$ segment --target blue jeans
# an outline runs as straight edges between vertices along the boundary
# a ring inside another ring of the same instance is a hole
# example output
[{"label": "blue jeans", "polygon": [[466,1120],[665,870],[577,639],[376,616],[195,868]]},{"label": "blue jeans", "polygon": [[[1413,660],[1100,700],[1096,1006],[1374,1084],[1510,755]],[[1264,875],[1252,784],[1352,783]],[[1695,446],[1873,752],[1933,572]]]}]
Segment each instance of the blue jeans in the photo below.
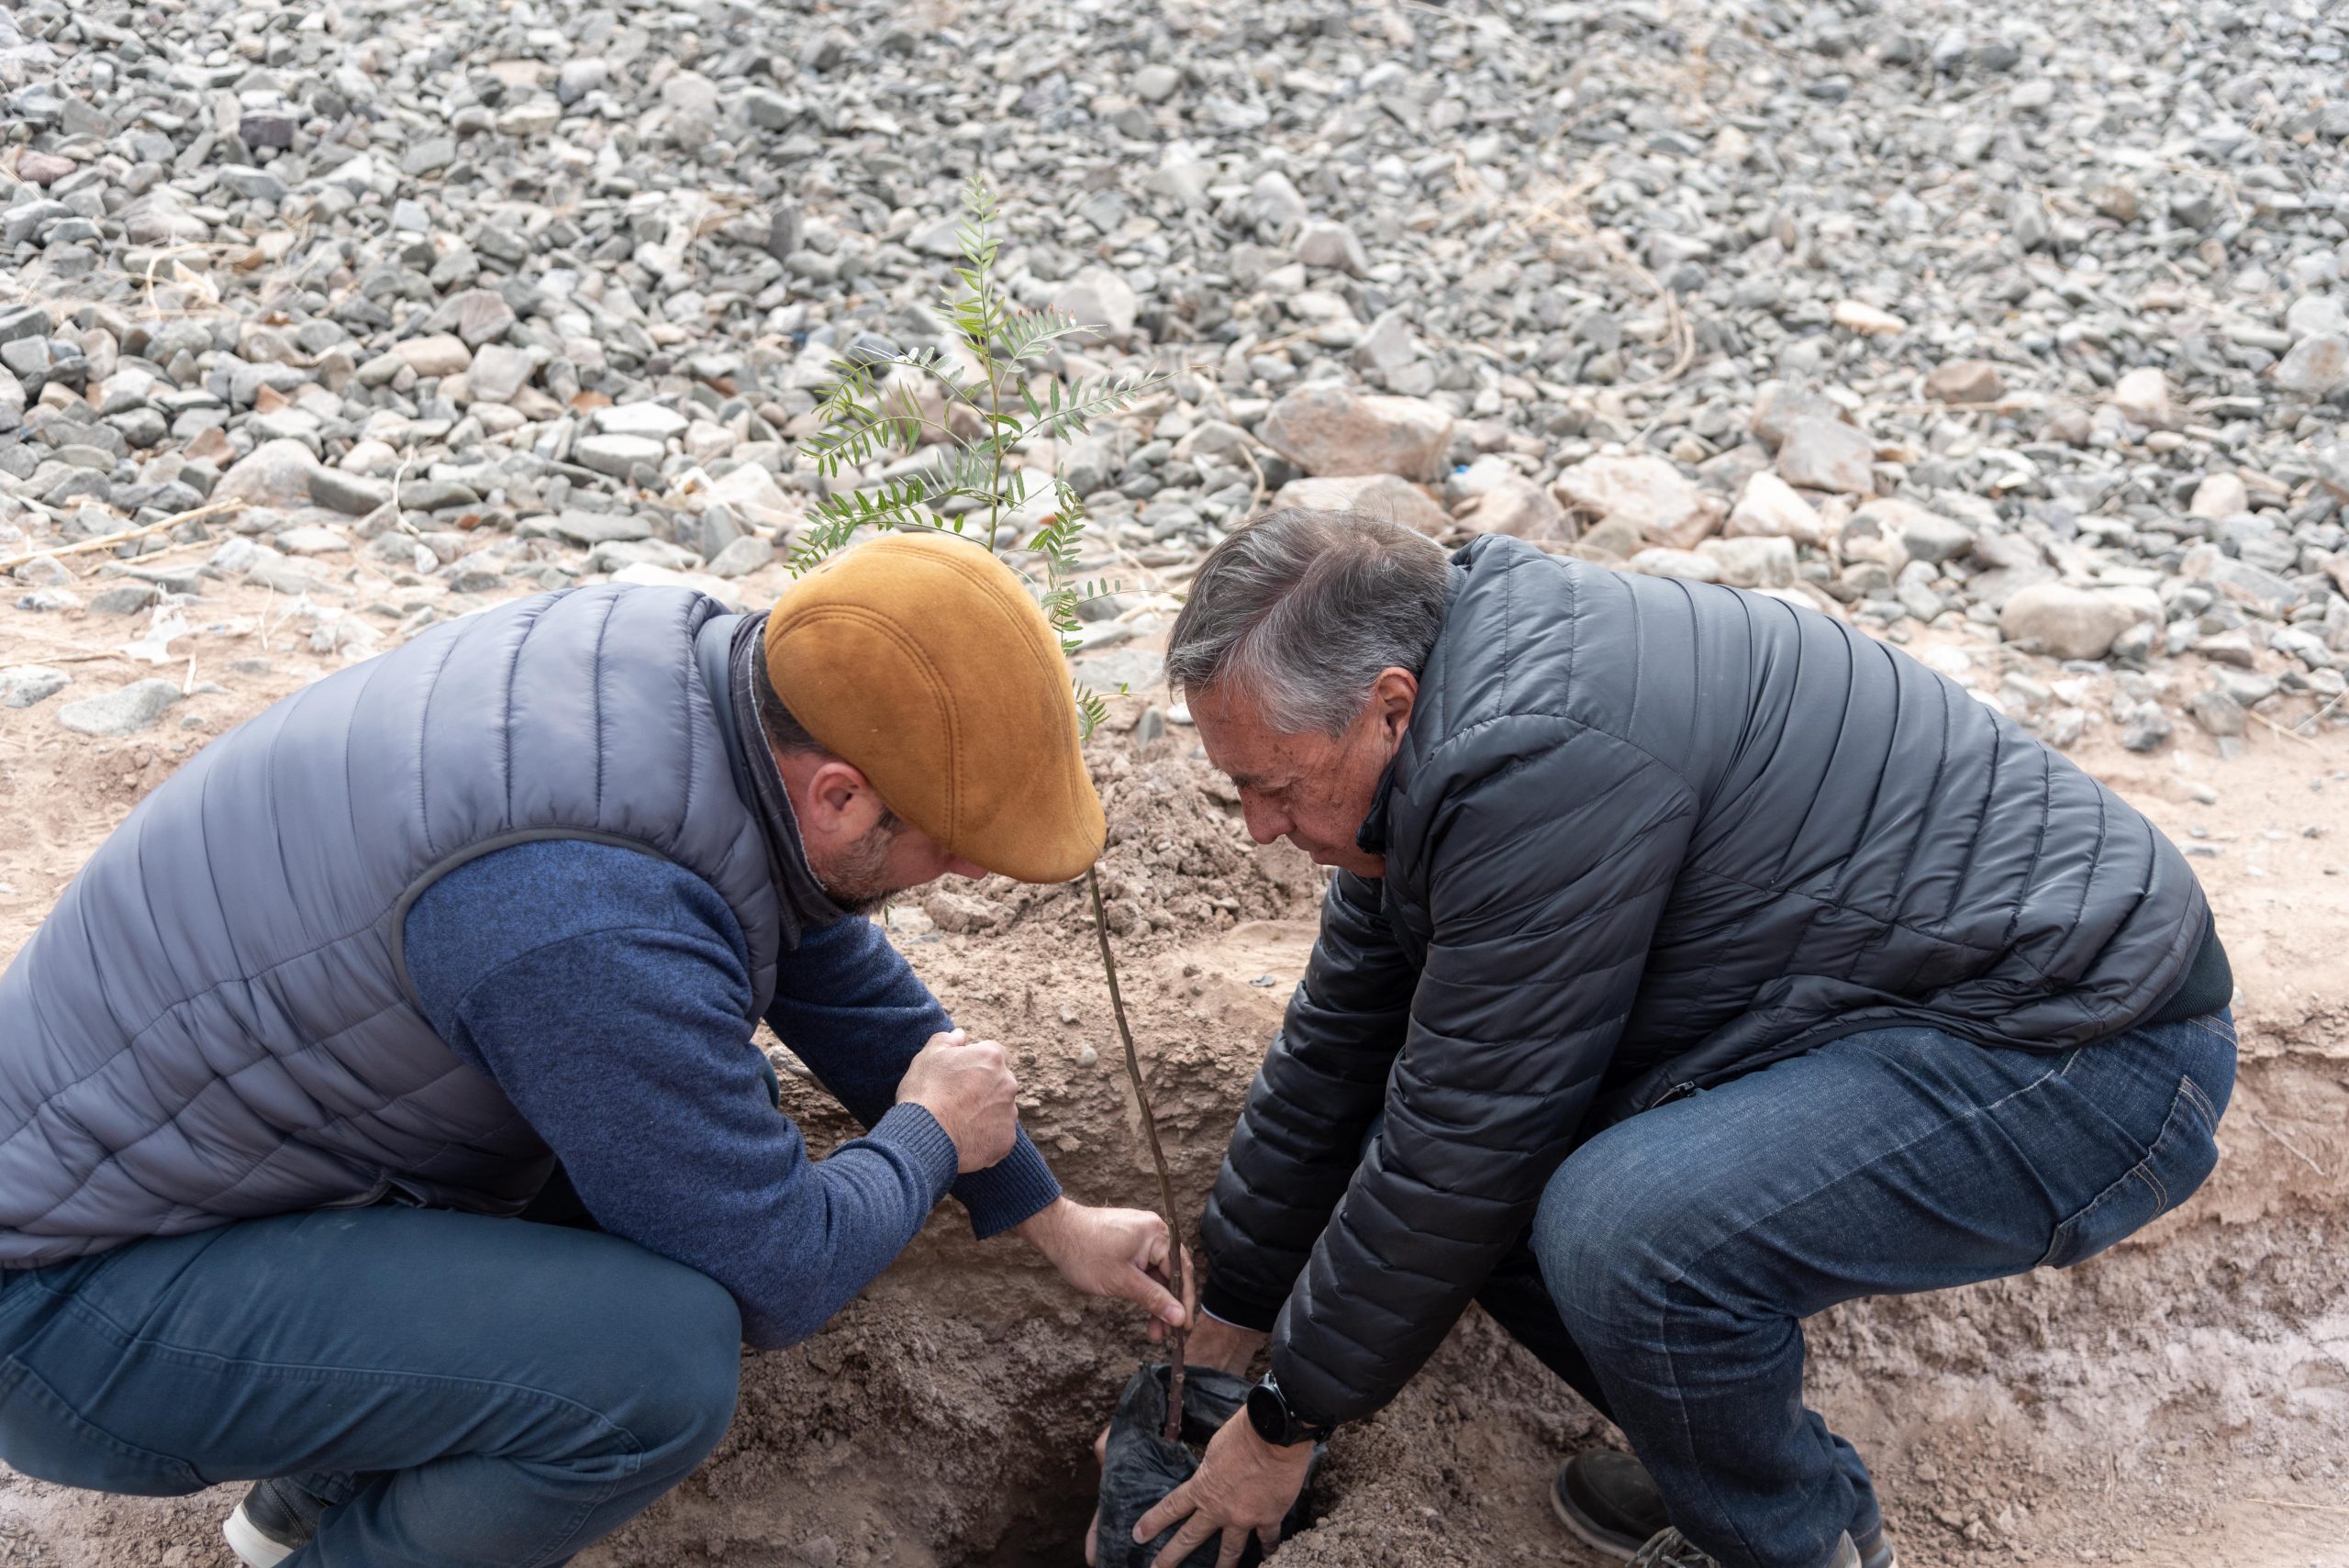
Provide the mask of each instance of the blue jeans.
[{"label": "blue jeans", "polygon": [[2058,1053],[1986,1049],[1925,1028],[1859,1033],[1627,1120],[1596,1135],[1564,1160],[1546,1188],[1530,1241],[1555,1317],[1530,1311],[1505,1273],[1487,1292],[1517,1316],[1501,1319],[1578,1387],[1589,1385],[1657,1483],[1675,1526],[1727,1568],[1821,1568],[1845,1529],[1858,1535],[1882,1522],[1867,1472],[1858,1454],[1802,1404],[1803,1318],[1854,1297],[1944,1288],[2086,1260],[2183,1201],[2208,1177],[2218,1157],[2213,1135],[2233,1084],[2236,1040],[2225,1011]]},{"label": "blue jeans", "polygon": [[25,1475],[107,1492],[173,1496],[228,1481],[290,1475],[336,1503],[291,1568],[510,1568],[558,1563],[631,1518],[687,1474],[721,1438],[732,1417],[741,1348],[736,1305],[713,1281],[624,1240],[587,1229],[391,1206],[298,1214],[135,1242],[89,1259],[0,1275],[0,1459]]}]

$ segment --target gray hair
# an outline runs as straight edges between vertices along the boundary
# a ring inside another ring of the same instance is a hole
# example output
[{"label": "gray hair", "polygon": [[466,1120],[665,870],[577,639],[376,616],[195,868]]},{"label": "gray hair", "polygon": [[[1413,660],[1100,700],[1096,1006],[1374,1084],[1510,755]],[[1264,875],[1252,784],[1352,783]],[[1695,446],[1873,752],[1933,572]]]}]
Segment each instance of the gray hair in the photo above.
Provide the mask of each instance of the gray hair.
[{"label": "gray hair", "polygon": [[1165,662],[1170,683],[1188,694],[1230,679],[1248,691],[1276,732],[1341,734],[1359,715],[1380,672],[1393,666],[1421,673],[1441,629],[1451,582],[1447,555],[1434,541],[1401,524],[1356,512],[1291,509],[1265,513],[1220,542],[1203,562],[1171,634]]}]

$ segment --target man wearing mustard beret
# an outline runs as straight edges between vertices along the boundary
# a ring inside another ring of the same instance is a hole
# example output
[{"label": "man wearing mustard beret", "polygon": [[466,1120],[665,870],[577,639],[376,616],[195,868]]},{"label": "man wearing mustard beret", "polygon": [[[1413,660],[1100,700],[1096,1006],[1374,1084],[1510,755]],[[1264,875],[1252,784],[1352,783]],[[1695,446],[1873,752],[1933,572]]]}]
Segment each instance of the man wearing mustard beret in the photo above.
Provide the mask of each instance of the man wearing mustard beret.
[{"label": "man wearing mustard beret", "polygon": [[[306,688],[215,742],[142,803],[98,851],[0,980],[0,1459],[22,1474],[111,1492],[179,1496],[221,1481],[257,1481],[226,1527],[242,1562],[310,1568],[508,1568],[561,1562],[647,1507],[707,1455],[731,1420],[740,1349],[807,1338],[888,1265],[951,1190],[983,1237],[1018,1228],[1078,1290],[1134,1300],[1171,1325],[1183,1310],[1145,1272],[1169,1255],[1156,1216],[1071,1204],[1019,1125],[1003,1049],[965,1039],[863,912],[946,873],[1065,881],[1094,861],[1105,836],[1057,644],[1019,580],[980,548],[941,535],[904,534],[844,552],[752,617],[682,589],[598,587],[523,600],[457,620]],[[763,1018],[869,1130],[811,1161],[751,1034]]]}]

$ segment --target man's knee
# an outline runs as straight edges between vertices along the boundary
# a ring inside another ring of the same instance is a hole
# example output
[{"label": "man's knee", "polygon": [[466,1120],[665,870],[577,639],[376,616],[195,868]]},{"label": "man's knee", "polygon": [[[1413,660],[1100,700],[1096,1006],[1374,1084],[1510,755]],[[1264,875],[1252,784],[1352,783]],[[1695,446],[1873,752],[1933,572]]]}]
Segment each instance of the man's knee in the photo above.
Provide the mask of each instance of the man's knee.
[{"label": "man's knee", "polygon": [[658,1463],[682,1478],[716,1447],[731,1423],[738,1399],[741,1346],[739,1309],[729,1295],[707,1276],[665,1260],[647,1280],[642,1297],[632,1304],[638,1320],[632,1342],[641,1348],[640,1391],[627,1414],[626,1423],[643,1449],[648,1464]]},{"label": "man's knee", "polygon": [[1538,1207],[1531,1239],[1543,1280],[1566,1325],[1578,1336],[1620,1332],[1661,1311],[1685,1264],[1673,1243],[1688,1230],[1687,1202],[1662,1170],[1649,1171],[1638,1158],[1617,1158],[1602,1138],[1584,1146],[1554,1173]]}]

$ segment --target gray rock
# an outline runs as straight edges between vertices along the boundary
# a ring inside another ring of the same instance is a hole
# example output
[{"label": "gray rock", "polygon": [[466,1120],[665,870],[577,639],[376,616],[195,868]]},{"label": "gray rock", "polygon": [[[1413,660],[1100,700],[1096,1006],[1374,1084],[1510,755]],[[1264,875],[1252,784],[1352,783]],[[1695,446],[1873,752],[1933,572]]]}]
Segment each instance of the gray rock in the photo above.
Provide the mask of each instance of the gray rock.
[{"label": "gray rock", "polygon": [[295,439],[267,440],[232,466],[213,488],[209,499],[215,502],[235,500],[256,506],[284,508],[306,505],[320,465],[309,448]]},{"label": "gray rock", "polygon": [[1364,396],[1338,384],[1317,384],[1285,395],[1266,415],[1262,432],[1265,441],[1315,476],[1392,473],[1408,479],[1432,480],[1441,476],[1450,450],[1453,417],[1438,405],[1421,399],[1385,395]]},{"label": "gray rock", "polygon": [[706,569],[710,574],[724,580],[734,580],[773,563],[776,558],[773,543],[763,536],[744,536],[732,540],[708,560]]},{"label": "gray rock", "polygon": [[1118,272],[1106,267],[1085,267],[1054,295],[1053,305],[1082,325],[1097,328],[1111,339],[1122,339],[1133,330],[1140,301],[1132,289]]},{"label": "gray rock", "polygon": [[2341,302],[2327,295],[2311,294],[2296,300],[2286,313],[2286,328],[2294,339],[2349,334],[2349,312]]},{"label": "gray rock", "polygon": [[1143,103],[1159,104],[1171,97],[1180,87],[1182,79],[1181,72],[1174,67],[1163,64],[1152,64],[1142,67],[1132,78],[1132,91]]},{"label": "gray rock", "polygon": [[[623,404],[596,409],[591,417],[596,429],[601,435],[643,438],[657,443],[682,434],[691,423],[685,416],[662,405],[648,402]],[[657,452],[651,461],[659,462]]]},{"label": "gray rock", "polygon": [[2211,687],[2198,693],[2188,700],[2187,708],[2197,723],[2207,732],[2215,737],[2241,736],[2245,732],[2248,721],[2245,709],[2236,697],[2220,687]]},{"label": "gray rock", "polygon": [[452,325],[458,338],[469,348],[477,350],[483,345],[503,338],[517,323],[518,316],[501,295],[491,289],[476,288],[464,291],[450,299],[434,318]]},{"label": "gray rock", "polygon": [[468,368],[473,359],[471,347],[457,335],[442,332],[412,339],[398,344],[394,350],[418,377],[442,377],[458,373]]},{"label": "gray rock", "polygon": [[601,57],[577,58],[564,62],[558,71],[556,87],[558,103],[565,106],[574,105],[589,94],[604,87],[609,78],[610,61]]},{"label": "gray rock", "polygon": [[1998,617],[2000,634],[2009,641],[2022,644],[2059,659],[2096,660],[2105,658],[2121,634],[2141,622],[2161,622],[2162,604],[2150,590],[2084,588],[2045,582],[2022,588],[2008,599]]},{"label": "gray rock", "polygon": [[179,685],[172,681],[151,678],[136,682],[119,689],[69,704],[59,710],[58,720],[66,729],[87,736],[111,738],[126,736],[149,728],[167,711],[184,699]]},{"label": "gray rock", "polygon": [[1339,269],[1357,277],[1364,275],[1370,264],[1364,246],[1348,226],[1335,222],[1315,221],[1302,224],[1291,252],[1297,261],[1309,267]]},{"label": "gray rock", "polygon": [[123,584],[99,591],[89,598],[88,608],[92,613],[113,616],[129,616],[142,613],[154,606],[161,597],[161,590],[150,584],[136,583]]},{"label": "gray rock", "polygon": [[478,350],[467,373],[467,384],[472,395],[476,400],[498,404],[510,403],[533,376],[536,365],[529,350],[492,342]]},{"label": "gray rock", "polygon": [[1250,188],[1250,209],[1258,237],[1266,243],[1277,244],[1287,239],[1304,221],[1308,209],[1301,195],[1287,175],[1275,169],[1258,176]]},{"label": "gray rock", "polygon": [[1975,531],[1965,524],[1919,506],[1897,498],[1872,500],[1860,507],[1854,519],[1868,518],[1882,531],[1898,539],[1909,560],[1938,563],[1951,561],[1967,553],[1975,546]]},{"label": "gray rock", "polygon": [[1808,417],[1795,420],[1787,429],[1776,459],[1776,472],[1790,486],[1865,496],[1874,493],[1874,445],[1863,432],[1839,420]]},{"label": "gray rock", "polygon": [[398,487],[397,500],[404,510],[440,511],[475,506],[480,504],[481,496],[473,486],[455,481],[410,479]]},{"label": "gray rock", "polygon": [[552,531],[576,544],[592,548],[605,543],[647,539],[653,536],[651,521],[630,512],[609,513],[573,509],[562,512],[550,526]]},{"label": "gray rock", "polygon": [[1788,385],[1776,388],[1757,400],[1749,424],[1753,433],[1774,452],[1782,445],[1796,424],[1806,419],[1839,420],[1842,416],[1840,407],[1827,398],[1801,387]]},{"label": "gray rock", "polygon": [[320,468],[309,476],[308,495],[312,502],[351,516],[365,516],[392,500],[392,487],[388,483],[330,468]]},{"label": "gray rock", "polygon": [[20,709],[30,706],[57,694],[72,683],[72,676],[63,671],[41,665],[21,665],[9,669],[0,669],[0,707]]},{"label": "gray rock", "polygon": [[2277,384],[2288,391],[2310,397],[2322,397],[2349,380],[2349,335],[2331,334],[2306,338],[2294,344],[2274,370]]},{"label": "gray rock", "polygon": [[1644,455],[1593,457],[1564,470],[1552,486],[1555,496],[1564,505],[1595,519],[1620,518],[1629,522],[1643,539],[1679,552],[1687,552],[1719,528],[1727,511],[1718,501],[1702,494],[1666,459]]},{"label": "gray rock", "polygon": [[45,338],[50,329],[50,317],[44,308],[31,304],[0,308],[0,344],[24,339]]},{"label": "gray rock", "polygon": [[1375,473],[1354,475],[1304,478],[1291,482],[1272,497],[1273,507],[1357,512],[1400,523],[1430,535],[1442,535],[1453,523],[1449,513],[1417,486],[1393,474]]}]

